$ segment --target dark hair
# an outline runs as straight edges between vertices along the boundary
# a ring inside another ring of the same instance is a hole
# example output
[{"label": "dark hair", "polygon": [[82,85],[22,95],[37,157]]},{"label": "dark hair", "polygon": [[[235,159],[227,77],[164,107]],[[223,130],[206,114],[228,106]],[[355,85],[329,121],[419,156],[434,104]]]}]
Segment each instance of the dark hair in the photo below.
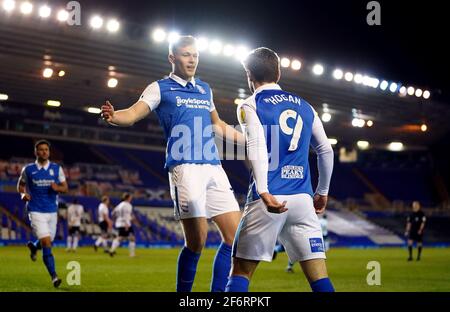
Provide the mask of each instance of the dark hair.
[{"label": "dark hair", "polygon": [[131,194],[127,192],[125,192],[124,194],[123,192],[122,199],[123,201],[127,200],[131,198]]},{"label": "dark hair", "polygon": [[260,47],[250,52],[247,56],[242,62],[245,69],[250,72],[252,78],[259,82],[276,82],[279,80],[280,60],[278,55],[272,50],[268,48],[264,47]]},{"label": "dark hair", "polygon": [[72,201],[73,204],[78,204],[79,202],[77,198],[74,198]]},{"label": "dark hair", "polygon": [[48,141],[44,139],[41,139],[37,141],[34,146],[36,150],[40,145],[46,144],[44,145],[47,145],[50,149],[51,144],[50,146],[50,142],[48,142]]},{"label": "dark hair", "polygon": [[170,43],[169,48],[169,54],[173,54],[180,48],[185,47],[191,45],[196,45],[197,41],[196,41],[195,37],[188,35],[186,36],[182,36],[178,38],[179,39],[174,42]]}]

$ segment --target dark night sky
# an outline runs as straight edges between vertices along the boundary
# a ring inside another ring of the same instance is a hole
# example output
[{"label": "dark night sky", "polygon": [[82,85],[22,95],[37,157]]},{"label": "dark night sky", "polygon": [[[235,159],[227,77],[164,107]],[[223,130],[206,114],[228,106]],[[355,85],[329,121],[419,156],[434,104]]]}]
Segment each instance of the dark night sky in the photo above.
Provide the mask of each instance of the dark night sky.
[{"label": "dark night sky", "polygon": [[335,66],[370,74],[380,78],[395,80],[430,89],[435,98],[441,98],[449,102],[450,92],[446,77],[448,75],[450,50],[444,43],[450,37],[448,21],[443,1],[379,1],[381,5],[381,26],[368,26],[366,22],[368,1],[357,0],[275,1],[180,1],[168,0],[162,1],[112,0],[80,0],[83,12],[98,12],[105,15],[113,15],[125,21],[131,21],[150,29],[158,25],[179,30],[183,34],[199,34],[203,33],[209,37],[218,37],[227,42],[242,42],[254,47],[263,45],[272,48],[283,55],[297,56],[310,61],[320,61],[328,65]]}]

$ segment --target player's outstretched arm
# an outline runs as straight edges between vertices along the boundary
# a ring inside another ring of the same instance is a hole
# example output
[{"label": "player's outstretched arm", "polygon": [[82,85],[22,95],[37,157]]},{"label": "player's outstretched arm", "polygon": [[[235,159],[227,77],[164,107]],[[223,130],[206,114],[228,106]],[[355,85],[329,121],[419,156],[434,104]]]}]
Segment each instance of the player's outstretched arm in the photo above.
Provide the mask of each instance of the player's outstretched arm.
[{"label": "player's outstretched arm", "polygon": [[150,111],[149,107],[147,103],[141,100],[139,100],[130,107],[126,109],[115,111],[113,106],[108,100],[101,108],[102,114],[102,118],[110,124],[112,125],[125,127],[132,126],[136,122],[142,119],[148,115]]},{"label": "player's outstretched arm", "polygon": [[239,145],[245,145],[245,138],[243,134],[232,127],[222,120],[221,120],[219,115],[218,114],[217,110],[213,110],[211,113],[211,120],[213,127],[215,133],[220,137]]}]

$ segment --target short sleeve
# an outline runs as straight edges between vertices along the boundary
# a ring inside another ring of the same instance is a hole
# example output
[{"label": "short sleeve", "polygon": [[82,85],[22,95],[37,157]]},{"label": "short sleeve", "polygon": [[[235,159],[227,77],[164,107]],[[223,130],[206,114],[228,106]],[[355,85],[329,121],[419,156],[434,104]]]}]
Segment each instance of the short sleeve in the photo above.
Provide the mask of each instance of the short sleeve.
[{"label": "short sleeve", "polygon": [[160,104],[161,98],[160,88],[158,83],[157,82],[153,82],[148,86],[146,88],[143,92],[140,97],[140,100],[145,102],[149,107],[151,111],[155,110],[158,106]]},{"label": "short sleeve", "polygon": [[211,99],[210,104],[211,102],[210,106],[210,110],[209,111],[211,112],[215,110],[216,109],[215,106],[213,98],[213,93],[211,89],[210,91],[211,95]]}]

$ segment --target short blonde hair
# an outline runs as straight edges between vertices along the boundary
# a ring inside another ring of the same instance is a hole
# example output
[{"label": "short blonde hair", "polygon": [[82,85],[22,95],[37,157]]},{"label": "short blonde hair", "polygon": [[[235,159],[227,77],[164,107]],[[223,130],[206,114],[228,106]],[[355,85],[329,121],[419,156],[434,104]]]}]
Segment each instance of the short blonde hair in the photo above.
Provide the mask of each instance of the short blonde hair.
[{"label": "short blonde hair", "polygon": [[178,38],[179,39],[169,44],[169,54],[173,55],[178,49],[188,46],[192,45],[196,46],[197,42],[196,38],[192,36],[188,35],[186,36],[182,36]]}]

